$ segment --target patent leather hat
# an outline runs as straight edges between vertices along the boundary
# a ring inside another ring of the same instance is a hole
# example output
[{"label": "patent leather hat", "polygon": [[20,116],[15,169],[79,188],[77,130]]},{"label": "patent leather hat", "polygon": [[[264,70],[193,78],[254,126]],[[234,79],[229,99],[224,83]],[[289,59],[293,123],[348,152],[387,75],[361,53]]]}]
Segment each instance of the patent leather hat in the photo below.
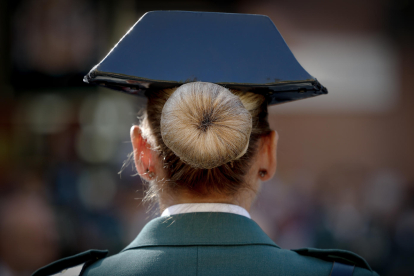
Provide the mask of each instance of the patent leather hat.
[{"label": "patent leather hat", "polygon": [[199,81],[215,83],[228,88],[262,94],[266,96],[270,105],[326,94],[327,90],[299,64],[270,18],[262,15],[179,11],[151,11],[142,16],[100,63],[95,66],[85,77],[84,81],[133,94],[144,96],[154,90],[176,87],[188,82]]}]

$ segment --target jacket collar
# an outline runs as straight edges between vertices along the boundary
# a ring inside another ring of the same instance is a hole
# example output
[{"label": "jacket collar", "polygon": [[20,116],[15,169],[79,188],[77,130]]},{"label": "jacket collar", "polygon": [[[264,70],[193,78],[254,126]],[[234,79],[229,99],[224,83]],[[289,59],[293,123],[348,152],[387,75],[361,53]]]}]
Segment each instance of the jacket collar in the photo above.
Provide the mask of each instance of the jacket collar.
[{"label": "jacket collar", "polygon": [[232,204],[218,203],[185,203],[183,204],[178,204],[170,206],[165,209],[161,215],[162,217],[185,213],[204,212],[218,212],[231,213],[245,216],[246,217],[251,218],[247,210],[240,206]]},{"label": "jacket collar", "polygon": [[145,226],[135,240],[122,251],[144,247],[163,246],[183,246],[206,245],[267,245],[279,248],[261,229],[254,221],[243,216],[229,213],[204,212],[202,213],[191,213],[179,214],[167,217],[160,217],[152,220]]}]

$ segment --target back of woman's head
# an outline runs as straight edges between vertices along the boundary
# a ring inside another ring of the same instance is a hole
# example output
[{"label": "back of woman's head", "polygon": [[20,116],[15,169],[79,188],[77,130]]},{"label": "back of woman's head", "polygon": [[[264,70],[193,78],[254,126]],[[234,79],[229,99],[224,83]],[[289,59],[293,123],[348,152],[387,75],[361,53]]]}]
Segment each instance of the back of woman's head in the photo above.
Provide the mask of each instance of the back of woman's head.
[{"label": "back of woman's head", "polygon": [[191,82],[174,89],[162,90],[148,95],[148,102],[147,109],[140,126],[144,137],[159,154],[165,173],[164,181],[168,188],[185,191],[200,195],[215,192],[230,195],[234,194],[246,184],[244,180],[246,174],[249,170],[251,162],[258,149],[258,142],[260,137],[269,133],[270,131],[267,119],[267,104],[264,96],[247,92],[231,91],[217,84],[201,82]]}]

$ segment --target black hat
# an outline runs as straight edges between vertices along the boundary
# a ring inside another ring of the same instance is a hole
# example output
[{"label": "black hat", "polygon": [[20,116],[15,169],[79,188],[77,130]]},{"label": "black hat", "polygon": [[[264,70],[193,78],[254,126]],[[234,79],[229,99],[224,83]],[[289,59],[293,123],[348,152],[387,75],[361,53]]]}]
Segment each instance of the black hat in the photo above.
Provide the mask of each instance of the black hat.
[{"label": "black hat", "polygon": [[266,96],[270,105],[311,97],[327,93],[327,89],[303,69],[290,50],[270,18],[262,15],[179,11],[152,11],[143,15],[102,61],[85,76],[83,81],[142,96],[155,90],[174,87],[188,82],[199,81],[215,83],[233,89],[262,94]]}]

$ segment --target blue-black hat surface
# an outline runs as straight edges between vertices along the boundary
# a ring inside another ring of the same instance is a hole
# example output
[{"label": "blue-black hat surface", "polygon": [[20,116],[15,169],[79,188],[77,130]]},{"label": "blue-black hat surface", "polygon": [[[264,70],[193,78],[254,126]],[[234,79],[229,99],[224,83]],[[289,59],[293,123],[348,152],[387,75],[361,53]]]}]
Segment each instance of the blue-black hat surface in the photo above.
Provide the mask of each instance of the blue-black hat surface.
[{"label": "blue-black hat surface", "polygon": [[172,11],[153,11],[145,14],[138,21],[98,65],[93,68],[85,77],[84,81],[142,96],[154,90],[175,87],[187,82],[200,81],[216,83],[231,89],[236,89],[265,95],[270,105],[326,94],[327,90],[313,77],[303,69],[296,59],[273,23],[267,16],[259,15],[204,12]]}]

